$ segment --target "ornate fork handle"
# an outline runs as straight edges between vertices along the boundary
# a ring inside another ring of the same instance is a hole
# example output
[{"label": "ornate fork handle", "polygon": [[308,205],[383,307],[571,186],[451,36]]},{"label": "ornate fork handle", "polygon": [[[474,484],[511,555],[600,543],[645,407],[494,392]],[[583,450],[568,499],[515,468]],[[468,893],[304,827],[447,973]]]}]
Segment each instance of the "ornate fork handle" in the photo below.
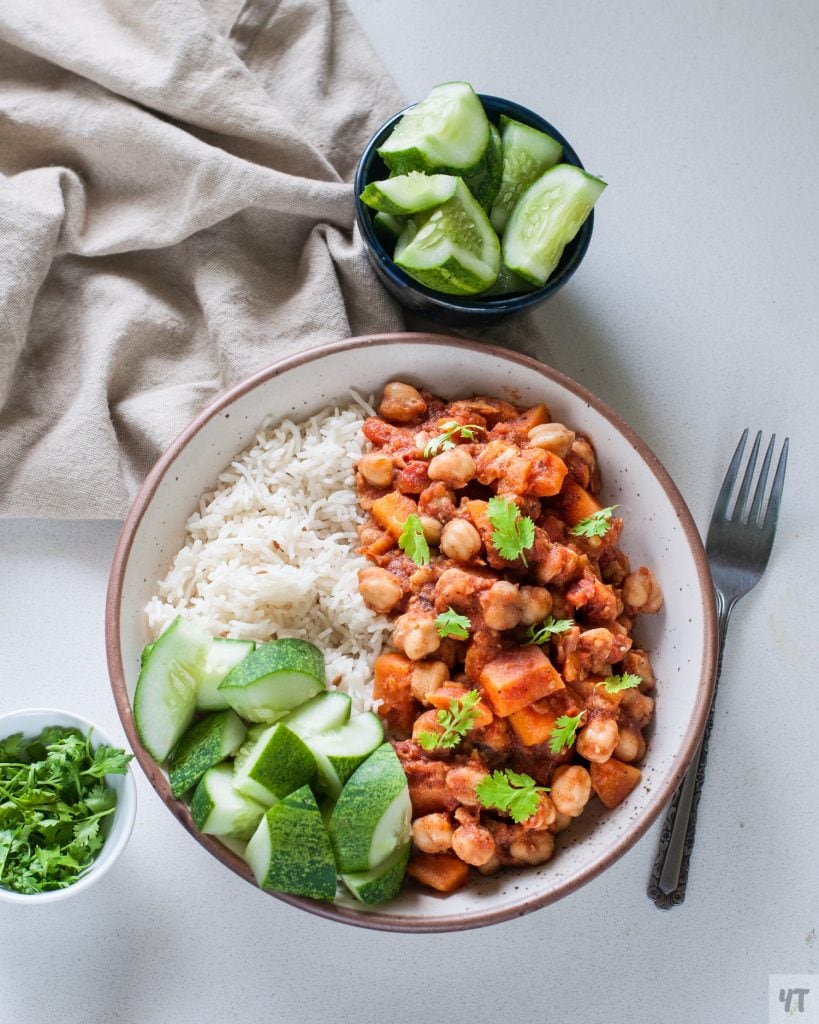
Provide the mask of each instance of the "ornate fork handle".
[{"label": "ornate fork handle", "polygon": [[705,776],[709,739],[713,723],[717,689],[721,673],[727,627],[734,602],[727,602],[720,592],[716,591],[718,618],[718,659],[713,697],[703,735],[691,765],[676,792],[667,811],[660,839],[659,848],[647,889],[648,894],[658,908],[667,909],[682,903],[685,898],[690,858],[693,847],[697,820],[697,811]]}]

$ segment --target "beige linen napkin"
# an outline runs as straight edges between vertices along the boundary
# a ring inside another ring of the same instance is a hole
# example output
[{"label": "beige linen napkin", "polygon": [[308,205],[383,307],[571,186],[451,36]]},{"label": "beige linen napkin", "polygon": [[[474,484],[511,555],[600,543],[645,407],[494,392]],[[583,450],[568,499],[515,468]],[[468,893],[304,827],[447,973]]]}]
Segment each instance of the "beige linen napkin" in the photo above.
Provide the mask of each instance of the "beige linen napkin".
[{"label": "beige linen napkin", "polygon": [[[280,357],[350,335],[403,328],[401,313],[376,281],[354,228],[351,177],[359,151],[380,123],[404,104],[342,0],[4,0],[0,6],[0,515],[89,518],[121,516],[150,466],[178,431],[219,392]],[[545,355],[542,334],[532,322],[514,325],[513,346]]]},{"label": "beige linen napkin", "polygon": [[353,334],[403,327],[399,312],[375,281],[353,229],[350,179],[357,154],[379,123],[403,103],[343,2],[276,0],[204,7],[195,0],[3,0],[0,13],[0,510],[7,515],[102,517],[122,515],[135,488],[168,441],[218,392],[280,356]]}]

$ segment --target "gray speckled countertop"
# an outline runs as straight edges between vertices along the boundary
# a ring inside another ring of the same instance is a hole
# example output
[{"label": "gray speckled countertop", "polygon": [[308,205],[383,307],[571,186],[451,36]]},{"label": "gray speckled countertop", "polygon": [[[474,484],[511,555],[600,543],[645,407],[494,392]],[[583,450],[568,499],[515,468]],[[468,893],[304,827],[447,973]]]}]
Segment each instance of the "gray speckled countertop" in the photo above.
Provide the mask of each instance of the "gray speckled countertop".
[{"label": "gray speckled countertop", "polygon": [[[553,364],[596,392],[626,418],[660,456],[704,528],[734,442],[744,424],[791,436],[792,453],[779,536],[769,573],[732,619],[688,898],[682,908],[660,913],[644,896],[659,825],[606,873],[569,898],[516,922],[454,935],[404,936],[345,929],[268,899],[226,871],[176,825],[137,769],[140,803],[134,837],[115,869],[83,897],[37,909],[1,906],[0,1024],[189,1024],[216,1020],[369,1024],[397,1018],[463,1024],[474,1021],[676,1024],[767,1022],[769,974],[814,975],[813,1012],[819,1012],[816,767],[819,703],[813,652],[819,612],[814,524],[819,503],[819,258],[819,215],[814,180],[819,159],[816,5],[804,0],[783,6],[743,0],[663,5],[578,0],[572,4],[352,0],[352,8],[409,99],[441,81],[465,77],[483,92],[508,96],[540,111],[568,136],[590,170],[609,180],[586,264],[543,312]],[[0,522],[1,708],[55,704],[75,709],[122,738],[106,677],[102,625],[107,572],[118,523]]]}]

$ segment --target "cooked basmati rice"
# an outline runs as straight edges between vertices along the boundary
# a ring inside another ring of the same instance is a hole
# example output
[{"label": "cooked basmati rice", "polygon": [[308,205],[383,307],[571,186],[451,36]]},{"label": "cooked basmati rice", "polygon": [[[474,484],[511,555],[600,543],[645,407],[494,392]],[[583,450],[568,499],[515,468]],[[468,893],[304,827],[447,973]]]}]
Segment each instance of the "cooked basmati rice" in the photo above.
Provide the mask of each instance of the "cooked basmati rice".
[{"label": "cooked basmati rice", "polygon": [[214,635],[265,642],[278,637],[299,637],[310,640],[325,652],[328,682],[349,693],[359,710],[372,708],[372,667],[391,629],[387,619],[367,609],[358,591],[357,571],[370,563],[354,552],[359,543],[356,526],[361,520],[353,467],[364,452],[363,421],[374,410],[356,393],[346,407],[328,407],[303,422],[264,420],[253,443],[219,476],[215,490],[201,497],[199,510],[186,523],[186,541],[146,608],[150,631],[157,637],[179,613]]}]

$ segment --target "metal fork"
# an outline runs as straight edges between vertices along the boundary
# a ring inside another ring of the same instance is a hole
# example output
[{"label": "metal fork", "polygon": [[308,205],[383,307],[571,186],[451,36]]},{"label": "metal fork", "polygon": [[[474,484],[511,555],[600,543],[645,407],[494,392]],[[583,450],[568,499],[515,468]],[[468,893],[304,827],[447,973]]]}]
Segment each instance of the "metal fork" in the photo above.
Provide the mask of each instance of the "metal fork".
[{"label": "metal fork", "polygon": [[716,689],[720,676],[728,621],[734,606],[760,579],[768,563],[773,544],[785,478],[789,441],[785,439],[777,465],[769,498],[764,509],[766,487],[776,439],[774,434],[767,447],[750,507],[749,500],[761,439],[761,432],[757,433],[733,508],[729,513],[731,498],[738,477],[748,435],[746,427],[735,451],[716,502],[707,537],[706,546],[715,592],[718,617],[718,657],[714,693],[704,733],[691,765],[669,806],[661,836],[659,848],[648,887],[648,895],[658,907],[665,909],[681,904],[685,898],[690,859],[695,837],[697,809],[705,775],[709,738],[713,722]]}]

